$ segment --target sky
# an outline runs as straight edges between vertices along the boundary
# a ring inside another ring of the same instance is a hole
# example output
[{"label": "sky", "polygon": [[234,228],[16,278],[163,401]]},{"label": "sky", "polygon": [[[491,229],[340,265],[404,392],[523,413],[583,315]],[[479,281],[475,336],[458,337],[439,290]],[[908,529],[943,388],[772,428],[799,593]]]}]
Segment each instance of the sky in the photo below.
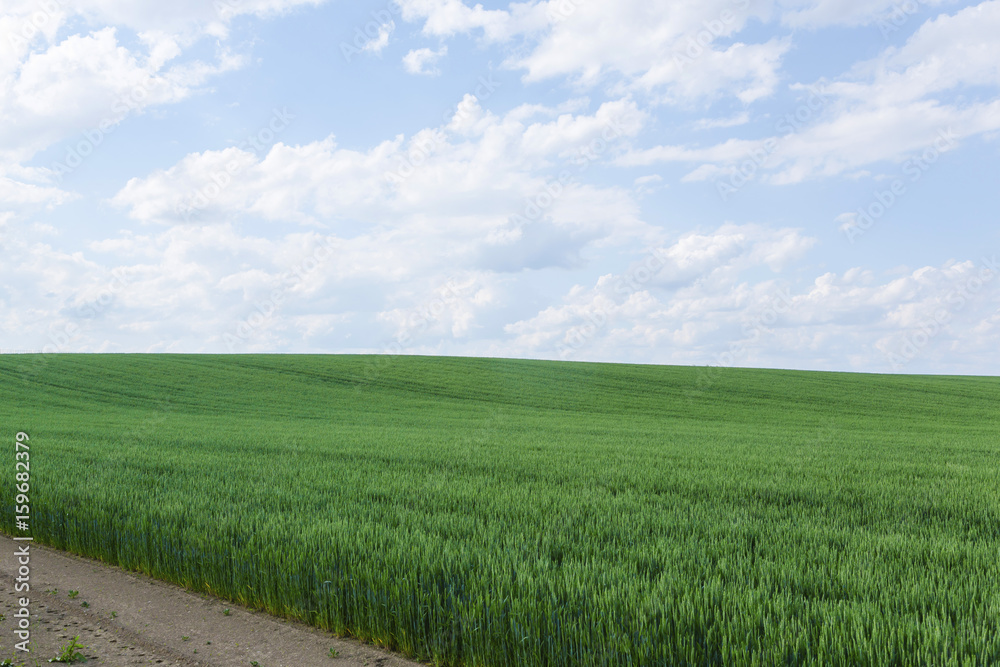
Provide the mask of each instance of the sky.
[{"label": "sky", "polygon": [[1000,1],[774,0],[535,0],[473,4],[459,0],[30,0],[4,0],[0,13],[0,349],[56,352],[319,353],[421,354],[866,372],[1000,375],[1000,39]]}]

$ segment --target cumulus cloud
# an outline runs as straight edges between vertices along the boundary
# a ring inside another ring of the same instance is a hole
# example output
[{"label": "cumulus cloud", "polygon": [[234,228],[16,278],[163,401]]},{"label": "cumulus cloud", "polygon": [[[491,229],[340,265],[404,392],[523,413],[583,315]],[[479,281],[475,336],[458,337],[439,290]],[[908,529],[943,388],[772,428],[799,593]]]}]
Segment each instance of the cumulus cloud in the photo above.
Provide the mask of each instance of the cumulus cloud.
[{"label": "cumulus cloud", "polygon": [[[774,124],[775,135],[761,139],[733,139],[708,147],[669,145],[638,149],[618,158],[621,165],[647,165],[663,162],[703,163],[687,176],[687,181],[736,175],[745,162],[754,162],[749,170],[758,178],[777,184],[794,183],[813,178],[849,175],[868,165],[885,161],[901,163],[935,147],[938,152],[954,148],[962,139],[1000,130],[1000,101],[973,92],[984,87],[995,92],[1000,83],[1000,44],[993,37],[1000,29],[1000,2],[994,0],[926,21],[901,47],[887,47],[877,58],[859,63],[835,81],[819,81],[810,86],[793,85],[801,94],[800,102]],[[946,98],[956,90],[970,91],[970,95]]]},{"label": "cumulus cloud", "polygon": [[379,24],[376,36],[365,43],[361,49],[364,52],[372,52],[376,54],[380,53],[389,43],[389,38],[395,27],[395,23],[391,20],[386,23]]},{"label": "cumulus cloud", "polygon": [[[243,16],[271,17],[284,14],[298,7],[320,5],[326,0],[219,0],[212,2],[200,2],[196,0],[179,0],[168,3],[156,2],[152,0],[66,0],[41,6],[32,0],[16,0],[5,4],[5,12],[17,16],[27,16],[30,20],[38,21],[33,17],[43,12],[51,17],[58,28],[60,19],[77,16],[92,24],[100,24],[124,26],[137,32],[161,31],[190,39],[202,33],[224,38],[229,23],[236,17]],[[46,20],[43,25],[47,26],[51,23]]]},{"label": "cumulus cloud", "polygon": [[[77,264],[47,279],[49,324],[64,317],[80,326],[72,349],[100,350],[106,344],[163,337],[142,349],[218,349],[236,336],[246,351],[304,342],[302,336],[329,344],[345,321],[375,337],[393,334],[402,313],[456,275],[472,285],[469,292],[413,338],[433,347],[436,334],[460,339],[485,326],[478,320],[503,298],[505,275],[583,266],[585,249],[646,242],[659,232],[642,220],[630,190],[587,184],[582,176],[592,164],[609,159],[618,143],[642,131],[646,117],[629,98],[605,103],[588,112],[579,102],[554,108],[538,105],[517,106],[501,117],[483,109],[472,95],[466,96],[438,126],[385,140],[361,151],[340,147],[333,136],[298,146],[277,142],[259,153],[246,146],[192,153],[170,167],[130,179],[109,202],[147,228],[92,242]],[[90,258],[96,255],[128,271],[129,282],[115,291],[114,304],[81,324],[79,315],[111,281],[110,269]],[[23,279],[66,261],[56,250],[22,241],[37,257],[32,269],[13,267]],[[243,337],[235,331],[278,289],[285,305]],[[335,259],[319,262],[285,290],[287,275],[308,264],[313,248],[324,244],[335,248]],[[241,221],[261,221],[272,226],[267,238],[239,233]],[[192,324],[182,331],[156,326],[157,319]],[[26,294],[14,307],[25,307],[35,295]]]},{"label": "cumulus cloud", "polygon": [[429,48],[422,48],[409,51],[403,58],[402,62],[406,71],[412,74],[425,75],[440,75],[440,70],[432,65],[442,58],[447,52],[447,46],[443,46],[436,51]]},{"label": "cumulus cloud", "polygon": [[[1000,267],[995,256],[906,271],[900,276],[880,276],[859,266],[840,274],[828,272],[805,284],[781,277],[777,269],[802,255],[816,241],[791,230],[728,226],[711,233],[686,235],[668,247],[654,248],[623,273],[602,275],[591,287],[576,285],[566,293],[560,305],[549,306],[532,317],[505,326],[519,356],[548,358],[578,358],[721,366],[801,367],[915,372],[942,363],[957,348],[980,354],[987,350],[986,334],[1000,328]],[[750,281],[746,278],[763,265],[775,272],[774,277]],[[983,372],[974,363],[959,365],[966,372]]]},{"label": "cumulus cloud", "polygon": [[[18,260],[0,270],[0,279],[17,275],[24,291],[3,295],[5,308],[20,311],[19,328],[5,334],[65,340],[64,350],[235,351],[330,348],[382,351],[404,332],[410,351],[438,352],[452,340],[465,345],[500,335],[497,310],[513,306],[509,280],[520,273],[583,267],[587,249],[649,242],[659,232],[641,220],[630,190],[586,184],[579,167],[609,158],[615,142],[641,132],[645,117],[629,99],[606,103],[589,112],[529,105],[497,117],[469,96],[437,127],[383,141],[363,150],[345,149],[332,137],[302,145],[275,143],[261,153],[242,147],[192,153],[170,167],[129,180],[110,201],[143,227],[94,241],[81,251],[67,252],[44,240],[42,229],[3,236]],[[440,306],[435,295],[453,282],[462,286]],[[242,232],[242,222],[262,223],[266,236]],[[568,170],[572,177],[559,181],[560,170]],[[192,193],[206,196],[197,206]]]},{"label": "cumulus cloud", "polygon": [[505,331],[516,336],[514,345],[525,354],[567,357],[587,345],[591,351],[606,354],[614,345],[627,350],[655,349],[664,341],[695,336],[692,327],[708,325],[703,334],[714,328],[706,322],[698,323],[709,312],[729,313],[739,306],[746,307],[769,287],[769,283],[753,286],[739,282],[743,273],[764,266],[777,273],[790,261],[800,258],[816,241],[793,229],[773,229],[756,225],[738,225],[726,224],[711,233],[686,233],[668,246],[653,247],[624,273],[602,275],[591,289],[578,284],[570,290],[561,306],[550,306],[533,317],[508,325]]},{"label": "cumulus cloud", "polygon": [[[240,147],[192,154],[169,168],[129,181],[111,201],[138,222],[170,225],[187,222],[227,221],[232,215],[249,215],[283,224],[335,226],[344,220],[362,221],[371,226],[387,225],[426,233],[427,216],[434,216],[439,233],[514,239],[497,231],[519,224],[511,221],[516,215],[535,224],[568,228],[586,235],[606,236],[613,229],[634,231],[641,227],[627,192],[613,188],[597,188],[581,182],[580,175],[593,161],[609,159],[617,144],[641,131],[646,118],[633,101],[626,99],[603,103],[592,114],[553,113],[544,107],[516,108],[501,117],[484,111],[473,96],[466,96],[441,126],[423,130],[408,139],[400,135],[362,151],[341,148],[334,137],[294,147],[278,141],[263,156]],[[561,180],[545,176],[543,170],[559,167],[568,174]]]},{"label": "cumulus cloud", "polygon": [[920,13],[924,7],[933,7],[943,5],[954,0],[912,0],[912,2],[901,2],[897,0],[780,0],[779,4],[782,10],[781,20],[786,25],[803,28],[819,28],[833,25],[842,26],[854,26],[867,25],[884,21],[892,21],[892,25],[903,21],[913,14]]},{"label": "cumulus cloud", "polygon": [[[191,98],[248,61],[227,42],[229,26],[237,15],[269,16],[316,4],[320,0],[251,0],[168,4],[119,0],[66,0],[44,21],[24,29],[37,3],[11,0],[0,13],[0,31],[20,37],[0,45],[0,150],[0,275],[4,347],[38,347],[32,340],[63,350],[407,352],[703,364],[878,370],[979,370],[960,358],[990,359],[1000,325],[996,261],[950,261],[887,273],[848,265],[827,248],[816,258],[817,238],[786,224],[733,224],[701,212],[690,223],[678,180],[655,166],[677,162],[686,168],[680,182],[753,178],[784,185],[821,177],[864,178],[879,164],[950,149],[973,136],[998,132],[1000,0],[992,0],[930,18],[935,0],[906,16],[910,38],[844,70],[806,85],[790,82],[783,63],[809,32],[826,26],[873,26],[896,8],[890,1],[802,0],[677,2],[530,0],[491,10],[457,0],[401,0],[391,19],[379,11],[360,50],[381,54],[400,20],[419,24],[419,40],[402,60],[406,73],[435,76],[453,38],[471,37],[493,51],[485,72],[440,120],[406,135],[392,132],[358,146],[335,126],[293,140],[273,130],[263,147],[241,144],[211,151],[190,143],[161,163],[116,173],[107,210],[125,229],[69,233],[50,212],[82,195],[62,190],[51,168],[26,162],[60,141],[81,154],[96,129],[106,133],[128,117]],[[517,94],[543,98],[497,112],[483,102],[499,85],[493,68],[500,62],[523,78]],[[798,98],[787,111],[761,108],[785,84]],[[859,212],[836,218],[845,234],[859,229]]]},{"label": "cumulus cloud", "polygon": [[176,102],[184,98],[210,77],[240,66],[242,59],[223,52],[216,64],[186,63],[169,68],[163,67],[179,53],[175,42],[160,35],[148,36],[149,51],[144,55],[138,55],[118,44],[115,28],[109,27],[84,35],[72,35],[42,52],[32,53],[21,65],[16,76],[9,77],[3,85],[5,93],[0,104],[0,113],[8,120],[0,128],[0,154],[8,163],[25,161],[38,151],[77,132],[106,133],[130,114],[140,112],[149,106]]},{"label": "cumulus cloud", "polygon": [[474,30],[482,30],[487,40],[496,41],[507,39],[531,26],[542,27],[542,8],[536,3],[513,4],[510,10],[484,10],[480,4],[470,8],[461,0],[398,0],[403,19],[410,22],[424,21],[423,32],[427,36],[449,37],[459,33],[467,33]]},{"label": "cumulus cloud", "polygon": [[625,87],[661,95],[665,101],[684,104],[726,94],[748,103],[771,94],[777,82],[776,71],[791,42],[780,38],[761,43],[745,43],[733,40],[751,18],[764,18],[766,9],[757,9],[747,0],[713,0],[709,2],[648,3],[641,0],[624,0],[614,3],[582,2],[575,0],[554,0],[511,4],[507,10],[484,10],[481,6],[469,7],[459,0],[401,0],[402,16],[406,21],[422,21],[424,34],[447,38],[459,33],[479,32],[486,42],[508,42],[515,39],[527,39],[527,52],[512,54],[505,63],[510,69],[523,70],[525,81],[532,82],[567,76],[583,86],[624,83]]},{"label": "cumulus cloud", "polygon": [[[129,116],[186,100],[217,76],[244,66],[245,55],[232,52],[224,41],[229,21],[240,15],[266,16],[286,12],[299,5],[317,5],[323,0],[256,0],[160,3],[147,1],[87,0],[42,3],[13,0],[0,8],[0,114],[4,121],[0,126],[0,208],[15,216],[26,216],[38,205],[56,206],[77,197],[54,186],[77,167]],[[217,41],[214,60],[184,57],[205,36]],[[69,139],[65,149],[47,166],[24,166],[40,152]]]}]

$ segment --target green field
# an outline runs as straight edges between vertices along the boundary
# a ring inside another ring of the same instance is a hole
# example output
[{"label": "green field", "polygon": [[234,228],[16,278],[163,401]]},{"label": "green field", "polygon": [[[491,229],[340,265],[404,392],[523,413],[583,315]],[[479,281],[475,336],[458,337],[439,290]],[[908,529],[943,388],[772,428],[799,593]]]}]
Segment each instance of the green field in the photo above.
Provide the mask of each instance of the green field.
[{"label": "green field", "polygon": [[364,639],[443,665],[987,665],[1000,663],[1000,378],[901,376],[432,357],[143,355],[0,355],[0,420],[7,443],[0,530],[14,535],[14,433],[30,433],[32,534],[41,542]]}]

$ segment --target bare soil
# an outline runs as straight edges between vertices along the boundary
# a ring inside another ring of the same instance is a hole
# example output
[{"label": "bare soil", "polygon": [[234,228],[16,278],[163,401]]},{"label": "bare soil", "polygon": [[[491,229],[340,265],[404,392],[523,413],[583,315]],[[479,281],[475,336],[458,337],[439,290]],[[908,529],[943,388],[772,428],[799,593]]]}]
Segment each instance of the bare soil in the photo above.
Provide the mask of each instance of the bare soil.
[{"label": "bare soil", "polygon": [[[34,667],[48,664],[78,635],[81,652],[88,666],[233,667],[412,667],[421,665],[380,648],[337,636],[297,622],[281,619],[132,572],[29,542],[17,542],[0,534],[0,663]],[[14,617],[20,597],[30,598],[30,654],[15,649],[18,618]],[[30,544],[30,593],[15,591],[18,564],[15,553],[22,544]],[[331,658],[330,648],[339,654]],[[79,591],[71,599],[69,591]]]}]

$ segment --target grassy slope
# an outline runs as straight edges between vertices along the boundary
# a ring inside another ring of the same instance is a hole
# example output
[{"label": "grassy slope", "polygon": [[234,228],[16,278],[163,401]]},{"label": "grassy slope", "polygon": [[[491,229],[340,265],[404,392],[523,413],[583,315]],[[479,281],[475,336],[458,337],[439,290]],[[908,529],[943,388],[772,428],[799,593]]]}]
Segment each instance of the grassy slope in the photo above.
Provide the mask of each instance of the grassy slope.
[{"label": "grassy slope", "polygon": [[[33,532],[36,539],[311,621],[448,664],[651,664],[831,661],[911,664],[1000,660],[998,581],[1000,382],[994,378],[891,376],[423,357],[0,355],[0,420],[9,435],[23,429],[32,435]],[[11,475],[0,478],[4,498],[13,498]],[[12,533],[10,505],[0,526]]]}]

